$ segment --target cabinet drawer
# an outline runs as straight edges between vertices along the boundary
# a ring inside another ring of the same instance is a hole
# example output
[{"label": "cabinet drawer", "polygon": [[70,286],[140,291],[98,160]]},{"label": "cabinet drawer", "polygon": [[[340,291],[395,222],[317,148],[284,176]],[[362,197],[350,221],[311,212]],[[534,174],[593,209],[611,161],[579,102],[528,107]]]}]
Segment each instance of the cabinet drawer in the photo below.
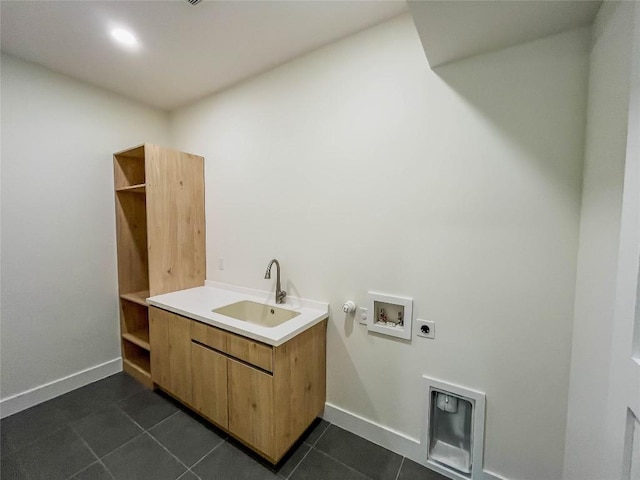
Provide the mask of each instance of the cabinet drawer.
[{"label": "cabinet drawer", "polygon": [[227,353],[231,356],[239,359],[270,372],[273,372],[273,348],[268,345],[252,340],[233,334],[228,334],[227,341]]},{"label": "cabinet drawer", "polygon": [[222,330],[196,321],[191,321],[191,338],[196,341],[204,345],[222,352],[227,352],[227,340],[228,334]]}]

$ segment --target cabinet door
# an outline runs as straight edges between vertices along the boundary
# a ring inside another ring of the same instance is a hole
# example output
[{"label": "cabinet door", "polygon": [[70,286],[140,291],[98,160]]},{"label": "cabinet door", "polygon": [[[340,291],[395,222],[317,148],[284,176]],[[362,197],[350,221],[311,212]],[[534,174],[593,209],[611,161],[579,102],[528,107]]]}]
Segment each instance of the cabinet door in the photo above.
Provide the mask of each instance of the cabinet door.
[{"label": "cabinet door", "polygon": [[228,359],[228,381],[229,431],[250,446],[268,457],[274,458],[273,423],[273,377],[263,372],[231,359]]},{"label": "cabinet door", "polygon": [[200,413],[224,429],[228,429],[227,392],[227,358],[219,353],[195,343],[191,343],[192,357],[192,395],[193,407]]},{"label": "cabinet door", "polygon": [[192,390],[191,359],[191,343],[190,328],[191,320],[151,306],[149,313],[150,352],[151,358],[151,375],[152,381],[182,401],[191,404]]}]

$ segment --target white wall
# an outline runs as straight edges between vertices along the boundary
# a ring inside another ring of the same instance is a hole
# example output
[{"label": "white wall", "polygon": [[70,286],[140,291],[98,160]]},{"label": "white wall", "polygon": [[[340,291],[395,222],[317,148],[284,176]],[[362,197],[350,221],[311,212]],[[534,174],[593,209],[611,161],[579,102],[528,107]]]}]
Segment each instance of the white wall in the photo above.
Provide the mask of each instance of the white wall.
[{"label": "white wall", "polygon": [[626,155],[633,16],[634,2],[605,2],[598,14],[593,29],[593,37],[590,58],[588,115],[576,290],[564,477],[568,479],[584,480],[609,478],[606,442],[607,399],[612,348],[612,338],[618,264],[624,169]]},{"label": "white wall", "polygon": [[1,62],[2,177],[1,204],[2,229],[1,258],[2,291],[1,296],[1,387],[3,399],[120,357],[118,322],[112,152],[146,141],[165,143],[168,136],[168,115],[34,65],[3,55]]},{"label": "white wall", "polygon": [[[261,278],[268,261],[275,256],[282,262],[285,289],[293,295],[330,302],[332,312],[328,332],[328,402],[415,439],[420,437],[422,408],[422,374],[487,392],[485,468],[513,479],[558,479],[562,474],[586,103],[589,30],[577,30],[429,71],[412,19],[407,15],[319,50],[172,114],[173,145],[206,156],[208,279],[268,290],[274,284]],[[410,344],[369,334],[340,311],[341,302],[350,298],[363,305],[368,289],[413,297],[415,317],[436,320],[436,341],[414,338]],[[217,258],[224,257],[225,270],[217,270]]]}]

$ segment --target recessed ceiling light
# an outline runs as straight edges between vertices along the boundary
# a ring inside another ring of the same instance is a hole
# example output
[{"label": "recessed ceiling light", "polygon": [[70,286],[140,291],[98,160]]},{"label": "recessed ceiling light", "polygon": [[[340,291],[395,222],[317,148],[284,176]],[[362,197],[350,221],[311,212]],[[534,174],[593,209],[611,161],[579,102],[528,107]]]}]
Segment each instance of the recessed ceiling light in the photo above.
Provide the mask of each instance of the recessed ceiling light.
[{"label": "recessed ceiling light", "polygon": [[127,30],[120,28],[115,28],[111,30],[111,34],[112,38],[122,45],[130,49],[133,49],[139,46],[138,41],[134,34]]}]

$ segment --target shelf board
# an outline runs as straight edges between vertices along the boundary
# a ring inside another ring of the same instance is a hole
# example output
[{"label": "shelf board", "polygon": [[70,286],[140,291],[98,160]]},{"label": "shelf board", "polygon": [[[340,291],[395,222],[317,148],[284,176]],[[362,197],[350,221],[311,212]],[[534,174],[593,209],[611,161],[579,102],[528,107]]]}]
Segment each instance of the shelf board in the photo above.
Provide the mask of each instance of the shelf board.
[{"label": "shelf board", "polygon": [[133,147],[128,148],[114,153],[114,156],[119,157],[117,156],[124,157],[133,158],[141,160],[144,160],[145,156],[144,155],[144,150],[145,144],[140,144]]},{"label": "shelf board", "polygon": [[148,307],[148,305],[146,302],[146,298],[149,297],[149,290],[134,292],[133,293],[121,294],[120,297],[121,299],[136,303],[140,305]]},{"label": "shelf board", "polygon": [[130,374],[148,387],[153,389],[153,381],[152,383],[150,372],[133,362],[125,358],[123,361],[123,368],[126,372]]},{"label": "shelf board", "polygon": [[120,192],[141,193],[145,193],[146,189],[146,184],[136,184],[138,185],[133,185],[125,187],[122,187],[116,188],[116,192]]},{"label": "shelf board", "polygon": [[148,351],[150,351],[149,337],[149,333],[147,329],[143,329],[134,332],[122,334],[122,338]]}]

